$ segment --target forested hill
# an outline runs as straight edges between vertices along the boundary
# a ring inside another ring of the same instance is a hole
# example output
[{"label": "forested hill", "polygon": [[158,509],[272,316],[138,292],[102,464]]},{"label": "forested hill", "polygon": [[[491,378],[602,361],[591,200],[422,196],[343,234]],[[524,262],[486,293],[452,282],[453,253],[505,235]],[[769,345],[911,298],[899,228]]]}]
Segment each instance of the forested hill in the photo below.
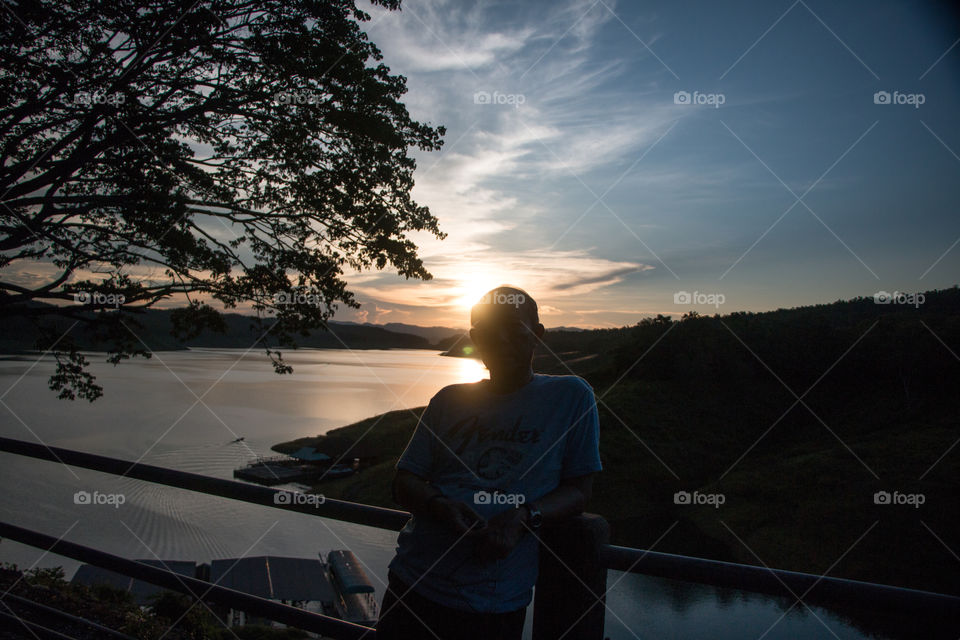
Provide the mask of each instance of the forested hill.
[{"label": "forested hill", "polygon": [[[619,543],[647,547],[677,523],[657,546],[659,550],[727,559],[820,573],[842,557],[832,574],[886,583],[959,593],[943,564],[957,562],[945,545],[960,546],[960,416],[960,289],[925,292],[923,305],[876,304],[872,297],[801,308],[708,317],[690,314],[676,321],[660,316],[620,330],[546,334],[547,349],[539,359],[541,371],[582,374],[595,388],[601,417],[601,449],[605,470],[598,478],[591,510],[608,516]],[[723,506],[675,504],[677,491],[724,494]],[[876,503],[875,493],[922,497],[923,505]]]},{"label": "forested hill", "polygon": [[551,331],[544,335],[544,347],[538,350],[539,369],[565,369],[558,361],[593,355],[578,368],[588,371],[599,381],[624,376],[635,379],[668,379],[680,381],[717,381],[721,377],[739,378],[773,370],[789,384],[811,383],[859,339],[864,343],[845,358],[847,373],[857,366],[876,368],[871,375],[896,376],[908,390],[912,379],[940,361],[943,354],[950,358],[950,348],[956,349],[955,334],[960,317],[960,289],[956,288],[922,293],[925,302],[918,306],[903,304],[877,304],[872,297],[768,312],[736,312],[726,315],[701,316],[691,311],[677,320],[663,316],[645,319],[631,327],[585,331]]},{"label": "forested hill", "polygon": [[[198,335],[187,339],[179,339],[171,334],[171,310],[152,309],[142,313],[125,313],[124,321],[151,350],[181,349],[191,347],[226,348],[249,348],[270,325],[271,319],[265,319],[262,327],[257,327],[252,316],[235,313],[223,313],[225,328],[223,332],[205,330]],[[315,330],[307,336],[295,336],[298,347],[363,349],[370,348],[435,348],[427,337],[374,325],[330,321],[329,331]],[[0,318],[0,353],[14,353],[36,349],[38,319],[23,316],[10,315]],[[107,350],[109,344],[86,331],[81,322],[70,333],[79,348],[87,350]],[[41,322],[52,326],[56,335],[66,331],[75,321],[65,318],[44,318]],[[450,329],[449,334],[455,334],[457,329]]]}]

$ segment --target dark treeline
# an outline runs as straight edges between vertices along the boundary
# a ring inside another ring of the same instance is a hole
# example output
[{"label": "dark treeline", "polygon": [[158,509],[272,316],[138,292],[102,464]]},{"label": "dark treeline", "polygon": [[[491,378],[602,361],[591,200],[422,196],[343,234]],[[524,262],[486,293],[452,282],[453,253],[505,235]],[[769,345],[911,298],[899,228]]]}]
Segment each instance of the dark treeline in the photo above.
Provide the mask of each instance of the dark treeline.
[{"label": "dark treeline", "polygon": [[[877,304],[870,298],[768,312],[705,316],[689,313],[676,320],[661,315],[623,329],[548,333],[536,369],[552,373],[577,372],[595,386],[601,419],[601,451],[606,470],[598,478],[591,510],[609,517],[616,543],[647,548],[669,529],[656,548],[660,550],[821,573],[843,556],[830,574],[957,594],[956,574],[943,566],[957,561],[947,547],[960,548],[957,496],[960,447],[952,448],[960,436],[960,289],[926,292],[923,305]],[[675,491],[724,494],[721,506],[674,504]],[[922,495],[923,504],[875,504],[875,492]]]}]

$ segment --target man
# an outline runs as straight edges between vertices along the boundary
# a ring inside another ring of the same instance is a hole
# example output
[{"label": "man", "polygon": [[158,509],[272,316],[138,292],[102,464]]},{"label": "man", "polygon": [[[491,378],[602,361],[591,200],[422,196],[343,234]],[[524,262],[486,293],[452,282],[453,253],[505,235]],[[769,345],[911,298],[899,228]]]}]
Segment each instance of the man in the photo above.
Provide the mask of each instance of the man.
[{"label": "man", "polygon": [[533,351],[544,332],[535,301],[522,289],[502,286],[488,292],[472,310],[470,336],[490,374],[489,380],[445,386],[432,398],[398,463],[393,485],[394,499],[414,515],[398,536],[397,554],[389,565],[388,582],[377,627],[378,640],[412,638],[520,640],[538,569],[538,533],[542,525],[581,514],[590,499],[593,475],[602,469],[598,450],[599,422],[593,390],[581,377],[534,374],[532,366]]}]

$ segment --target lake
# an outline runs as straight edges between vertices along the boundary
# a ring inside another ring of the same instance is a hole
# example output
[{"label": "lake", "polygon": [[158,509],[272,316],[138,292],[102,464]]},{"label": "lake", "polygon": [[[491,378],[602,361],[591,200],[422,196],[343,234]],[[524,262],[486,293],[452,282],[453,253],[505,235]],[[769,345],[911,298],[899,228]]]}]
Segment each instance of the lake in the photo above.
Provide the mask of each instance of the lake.
[{"label": "lake", "polygon": [[[271,444],[320,433],[387,411],[425,405],[436,391],[447,384],[476,381],[488,376],[482,364],[472,359],[446,358],[427,350],[285,350],[284,359],[295,368],[292,375],[276,375],[263,352],[227,349],[199,349],[156,353],[151,360],[135,359],[114,367],[103,362],[103,354],[89,354],[92,371],[105,394],[95,402],[58,400],[46,382],[54,367],[53,359],[0,359],[0,435],[230,479],[233,469],[258,455],[271,455]],[[396,539],[394,532],[291,513],[0,452],[0,479],[7,490],[0,493],[0,509],[7,522],[127,557],[198,560],[246,555],[281,555],[313,558],[335,548],[351,549],[363,563],[381,598]],[[857,639],[869,637],[826,610],[798,605],[783,615],[790,604],[773,598],[610,571],[605,635],[614,640],[633,638],[760,638],[826,638]],[[63,565],[69,578],[79,563],[4,539],[0,546],[0,560],[24,567]],[[123,505],[77,505],[72,498],[77,490],[125,495]],[[532,624],[532,606],[527,615],[527,638]]]}]

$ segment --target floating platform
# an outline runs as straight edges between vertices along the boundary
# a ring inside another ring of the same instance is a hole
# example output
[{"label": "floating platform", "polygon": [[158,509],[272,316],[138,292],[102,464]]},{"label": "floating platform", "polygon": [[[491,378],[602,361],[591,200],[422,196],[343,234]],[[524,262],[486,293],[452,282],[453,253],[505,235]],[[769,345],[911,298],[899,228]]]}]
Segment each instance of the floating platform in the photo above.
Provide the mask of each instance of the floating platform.
[{"label": "floating platform", "polygon": [[318,479],[323,471],[315,465],[286,463],[278,461],[279,462],[258,462],[233,470],[233,477],[269,486],[294,482],[307,482]]},{"label": "floating platform", "polygon": [[269,486],[294,482],[309,483],[349,476],[359,468],[359,458],[354,458],[352,464],[332,464],[330,457],[323,453],[303,448],[290,456],[259,457],[250,461],[246,466],[233,470],[233,477]]}]

